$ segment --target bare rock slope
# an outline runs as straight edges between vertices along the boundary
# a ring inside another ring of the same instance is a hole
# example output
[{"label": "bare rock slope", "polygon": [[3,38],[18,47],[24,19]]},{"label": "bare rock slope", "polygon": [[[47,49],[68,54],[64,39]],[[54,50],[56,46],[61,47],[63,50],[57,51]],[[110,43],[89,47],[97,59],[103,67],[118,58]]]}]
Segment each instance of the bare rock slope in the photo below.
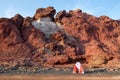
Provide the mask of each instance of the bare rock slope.
[{"label": "bare rock slope", "polygon": [[36,66],[43,65],[41,66],[56,65],[65,65],[79,61],[84,64],[86,64],[87,67],[91,66],[92,67],[99,67],[116,68],[120,68],[120,21],[111,19],[109,17],[105,16],[96,17],[92,15],[82,12],[83,11],[79,9],[77,10],[72,10],[68,12],[64,11],[66,10],[61,11],[56,14],[56,10],[53,7],[49,6],[51,7],[37,9],[35,15],[32,17],[27,17],[25,18],[18,14],[17,14],[13,17],[9,19],[7,18],[0,18],[0,65],[17,66],[15,65],[26,66]]}]

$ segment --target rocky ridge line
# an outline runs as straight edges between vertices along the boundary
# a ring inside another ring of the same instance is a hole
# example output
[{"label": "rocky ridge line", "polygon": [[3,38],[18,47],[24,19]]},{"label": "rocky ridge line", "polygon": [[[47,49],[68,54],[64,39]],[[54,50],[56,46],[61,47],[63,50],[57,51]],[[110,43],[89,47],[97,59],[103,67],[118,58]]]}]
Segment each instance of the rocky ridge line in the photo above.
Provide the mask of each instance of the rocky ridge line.
[{"label": "rocky ridge line", "polygon": [[[56,11],[52,6],[45,8],[38,8],[36,11],[35,15],[32,17],[27,17],[25,18],[18,14],[11,18],[0,18],[0,65],[3,66],[8,66],[12,67],[17,65],[22,66],[47,66],[60,65],[60,66],[64,65],[68,65],[77,61],[79,61],[86,67],[97,67],[116,68],[120,68],[120,21],[111,19],[109,17],[105,16],[96,17],[92,15],[83,12],[80,9],[74,10],[67,12],[65,10],[61,11],[56,14]],[[69,65],[72,66],[74,65]]]}]

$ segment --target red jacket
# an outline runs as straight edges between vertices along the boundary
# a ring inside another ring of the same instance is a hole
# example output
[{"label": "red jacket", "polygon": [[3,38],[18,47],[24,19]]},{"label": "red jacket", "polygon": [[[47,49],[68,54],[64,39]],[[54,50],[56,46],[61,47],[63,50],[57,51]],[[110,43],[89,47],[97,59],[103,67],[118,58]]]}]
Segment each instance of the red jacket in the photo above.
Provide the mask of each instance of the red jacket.
[{"label": "red jacket", "polygon": [[80,70],[74,65],[73,69],[73,73],[80,73],[84,74],[84,70],[82,66],[80,66]]}]

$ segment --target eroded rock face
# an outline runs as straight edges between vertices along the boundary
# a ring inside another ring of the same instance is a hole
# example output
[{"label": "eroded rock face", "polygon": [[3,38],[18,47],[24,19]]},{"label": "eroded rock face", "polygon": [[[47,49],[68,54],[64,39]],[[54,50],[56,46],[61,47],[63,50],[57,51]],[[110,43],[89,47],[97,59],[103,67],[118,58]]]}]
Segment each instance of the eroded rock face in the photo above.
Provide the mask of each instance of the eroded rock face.
[{"label": "eroded rock face", "polygon": [[[65,32],[74,37],[78,40],[79,44],[78,46],[82,48],[81,49],[85,51],[85,54],[87,62],[93,66],[94,65],[98,65],[96,66],[103,64],[107,65],[107,61],[109,61],[110,56],[108,55],[113,54],[113,56],[118,55],[119,55],[120,58],[119,49],[120,45],[117,45],[120,43],[119,38],[120,33],[119,31],[120,25],[118,21],[110,19],[109,17],[105,16],[97,17],[90,15],[86,13],[82,13],[82,11],[71,11],[67,12],[65,11],[61,11],[63,12],[59,12],[56,16],[56,20],[61,23]],[[70,15],[71,16],[66,16],[66,15]],[[99,59],[97,58],[99,55]]]},{"label": "eroded rock face", "polygon": [[52,63],[52,65],[59,64],[67,64],[71,62],[71,58],[69,56],[63,55],[59,55],[61,56],[56,56],[48,59],[47,63],[51,65]]},{"label": "eroded rock face", "polygon": [[0,65],[11,65],[18,64],[18,63],[22,65],[24,62],[25,61],[30,59],[30,55],[31,51],[30,53],[30,48],[24,43],[22,38],[20,32],[17,27],[14,23],[15,22],[11,19],[9,19],[1,18],[0,21]]},{"label": "eroded rock face", "polygon": [[44,38],[45,34],[40,30],[37,29],[31,24],[32,20],[30,17],[26,17],[28,18],[25,18],[21,29],[23,38],[24,40],[28,45],[31,49],[37,49],[43,47],[45,43],[44,42]]},{"label": "eroded rock face", "polygon": [[52,7],[50,6],[46,8],[38,8],[36,11],[35,16],[34,14],[34,19],[37,20],[40,18],[47,17],[51,17],[49,18],[54,19],[54,14],[55,16],[56,10]]},{"label": "eroded rock face", "polygon": [[18,27],[19,31],[21,29],[24,18],[19,14],[16,14],[12,19],[17,27]]},{"label": "eroded rock face", "polygon": [[[106,16],[95,17],[86,13],[83,13],[81,9],[76,10],[72,10],[68,12],[64,10],[57,13],[57,14],[54,19],[54,16],[56,12],[54,8],[52,7],[49,7],[45,8],[41,8],[37,9],[35,14],[34,17],[27,17],[25,18],[18,14],[11,18],[12,19],[5,18],[1,18],[0,21],[0,65],[8,65],[12,66],[17,65],[25,65],[30,64],[34,66],[35,65],[60,65],[72,63],[79,61],[84,64],[85,63],[89,68],[89,66],[94,67],[109,67],[119,68],[120,64],[119,62],[120,58],[120,27],[120,21],[118,20],[113,20]],[[114,65],[116,66],[111,66]]]}]

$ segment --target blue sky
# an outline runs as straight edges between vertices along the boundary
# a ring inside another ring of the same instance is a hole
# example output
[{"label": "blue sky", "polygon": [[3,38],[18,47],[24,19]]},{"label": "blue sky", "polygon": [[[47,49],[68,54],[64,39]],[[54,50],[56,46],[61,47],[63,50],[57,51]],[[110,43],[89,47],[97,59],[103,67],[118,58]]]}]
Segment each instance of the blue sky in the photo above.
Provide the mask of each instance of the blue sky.
[{"label": "blue sky", "polygon": [[102,15],[106,15],[113,19],[120,19],[120,0],[1,0],[0,5],[0,17],[11,17],[18,13],[25,17],[28,16],[33,16],[37,8],[44,7],[44,8],[48,6],[53,6],[55,8],[57,12],[61,10],[65,10],[67,11],[77,9],[79,8],[80,9],[84,12],[86,12],[95,16],[99,16],[98,17]]}]

